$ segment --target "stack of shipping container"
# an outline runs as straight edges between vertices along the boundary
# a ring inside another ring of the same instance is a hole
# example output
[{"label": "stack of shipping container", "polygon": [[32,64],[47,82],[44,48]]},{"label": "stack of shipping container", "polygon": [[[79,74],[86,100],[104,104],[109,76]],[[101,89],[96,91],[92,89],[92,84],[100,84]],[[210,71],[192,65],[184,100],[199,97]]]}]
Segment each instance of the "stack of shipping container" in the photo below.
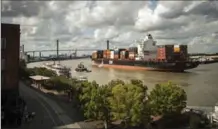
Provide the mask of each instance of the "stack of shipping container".
[{"label": "stack of shipping container", "polygon": [[159,60],[171,61],[175,59],[173,59],[174,57],[174,45],[165,45],[161,46],[158,46],[157,57],[158,61]]},{"label": "stack of shipping container", "polygon": [[97,58],[103,58],[103,50],[98,50],[97,53]]},{"label": "stack of shipping container", "polygon": [[[125,53],[126,49],[122,48],[118,49],[118,58],[120,59],[125,59]],[[122,58],[121,57],[122,55]]]},{"label": "stack of shipping container", "polygon": [[[161,46],[157,46],[157,51],[144,51],[144,60],[148,60],[153,59],[160,61],[186,61],[188,56],[187,45],[163,45]],[[100,59],[104,58],[105,59],[113,59],[117,60],[119,59],[123,60],[126,59],[135,60],[138,54],[138,48],[136,47],[131,47],[127,50],[122,48],[123,49],[107,50],[99,50],[93,53],[92,56],[93,59],[99,58]]]},{"label": "stack of shipping container", "polygon": [[181,60],[183,61],[187,61],[188,57],[188,50],[187,45],[180,45],[180,50]]},{"label": "stack of shipping container", "polygon": [[134,60],[137,55],[138,51],[138,48],[136,47],[130,47],[129,50],[129,58],[130,60]]},{"label": "stack of shipping container", "polygon": [[127,50],[122,50],[120,53],[120,59],[128,59],[129,57],[129,51]]},{"label": "stack of shipping container", "polygon": [[187,60],[188,53],[187,49],[187,45],[165,45],[163,46],[158,46],[157,57],[158,60],[175,61],[183,61]]},{"label": "stack of shipping container", "polygon": [[110,50],[104,50],[103,53],[103,58],[108,59],[110,58]]},{"label": "stack of shipping container", "polygon": [[124,50],[120,52],[120,59],[125,59],[125,50]]},{"label": "stack of shipping container", "polygon": [[92,53],[92,58],[95,59],[97,58],[97,52],[96,51]]},{"label": "stack of shipping container", "polygon": [[119,50],[117,49],[115,50],[114,51],[114,58],[115,60],[119,59]]},{"label": "stack of shipping container", "polygon": [[166,59],[165,60],[169,61],[173,61],[174,59],[173,58],[174,52],[173,48],[174,50],[174,45],[165,45],[165,51]]},{"label": "stack of shipping container", "polygon": [[114,59],[114,51],[112,49],[110,52],[110,59]]},{"label": "stack of shipping container", "polygon": [[188,52],[187,49],[187,45],[174,45],[174,59],[173,57],[174,61],[186,61],[187,59]]},{"label": "stack of shipping container", "polygon": [[162,61],[166,59],[166,55],[165,48],[164,46],[158,46],[157,56],[157,60],[161,60]]}]

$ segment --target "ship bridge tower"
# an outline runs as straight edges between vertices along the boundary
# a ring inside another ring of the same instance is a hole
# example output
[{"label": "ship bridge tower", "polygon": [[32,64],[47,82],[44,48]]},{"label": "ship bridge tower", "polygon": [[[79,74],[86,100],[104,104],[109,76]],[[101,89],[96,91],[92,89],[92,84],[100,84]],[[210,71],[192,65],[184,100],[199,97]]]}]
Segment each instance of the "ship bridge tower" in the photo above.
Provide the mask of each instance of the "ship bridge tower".
[{"label": "ship bridge tower", "polygon": [[153,35],[149,34],[144,38],[143,42],[144,46],[143,44],[144,48],[142,49],[145,51],[157,51],[156,42],[157,41],[154,41],[152,36]]},{"label": "ship bridge tower", "polygon": [[154,41],[152,36],[153,35],[150,34],[146,35],[144,39],[140,42],[138,42],[138,56],[139,58],[143,58],[145,57],[145,53],[156,53],[157,50],[156,41]]}]

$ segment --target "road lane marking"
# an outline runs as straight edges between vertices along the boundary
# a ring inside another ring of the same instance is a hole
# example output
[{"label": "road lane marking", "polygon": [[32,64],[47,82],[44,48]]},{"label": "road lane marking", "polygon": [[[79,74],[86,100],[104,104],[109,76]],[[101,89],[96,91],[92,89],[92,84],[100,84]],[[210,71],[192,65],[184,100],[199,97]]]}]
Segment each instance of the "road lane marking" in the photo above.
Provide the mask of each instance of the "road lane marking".
[{"label": "road lane marking", "polygon": [[[39,101],[39,103],[45,110],[49,116],[49,118],[53,121],[51,122],[55,125],[53,126],[57,126],[57,124],[51,114],[49,110],[45,105],[46,104],[42,104],[44,103],[40,101],[39,98],[36,97],[28,92],[25,93],[28,94],[28,95],[33,97],[38,103]],[[19,88],[24,92],[25,92],[25,89],[23,88]],[[36,93],[33,94],[37,95],[39,97]],[[30,92],[34,92],[36,91],[32,91]],[[27,87],[26,89],[28,89],[30,91]]]},{"label": "road lane marking", "polygon": [[49,110],[45,105],[46,104],[42,104],[44,103],[39,100],[37,100],[41,105],[41,107],[42,105],[44,109],[45,109],[48,114],[54,125],[55,126],[57,126],[57,124],[51,114]]},{"label": "road lane marking", "polygon": [[[51,108],[58,117],[60,121],[64,124],[71,123],[72,121],[72,119],[66,115],[66,114],[62,108],[58,106],[56,102],[55,102],[51,99],[47,97],[42,94],[37,92],[38,91],[34,91],[36,95],[37,93],[38,97],[45,101],[47,104],[51,106]],[[60,112],[62,115],[59,115]],[[32,90],[34,89],[29,89]]]}]

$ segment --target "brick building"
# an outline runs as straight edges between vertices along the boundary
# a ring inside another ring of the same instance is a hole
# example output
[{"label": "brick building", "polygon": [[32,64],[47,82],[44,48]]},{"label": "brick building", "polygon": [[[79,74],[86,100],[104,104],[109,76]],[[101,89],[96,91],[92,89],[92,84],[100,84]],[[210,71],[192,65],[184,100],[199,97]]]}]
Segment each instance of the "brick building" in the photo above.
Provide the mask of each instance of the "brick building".
[{"label": "brick building", "polygon": [[[9,97],[14,96],[14,97],[19,95],[19,89],[18,91],[19,85],[19,63],[20,45],[20,25],[14,24],[9,24],[1,23],[1,88],[2,92],[1,93],[2,97],[11,96]],[[10,94],[15,94],[13,95]]]}]

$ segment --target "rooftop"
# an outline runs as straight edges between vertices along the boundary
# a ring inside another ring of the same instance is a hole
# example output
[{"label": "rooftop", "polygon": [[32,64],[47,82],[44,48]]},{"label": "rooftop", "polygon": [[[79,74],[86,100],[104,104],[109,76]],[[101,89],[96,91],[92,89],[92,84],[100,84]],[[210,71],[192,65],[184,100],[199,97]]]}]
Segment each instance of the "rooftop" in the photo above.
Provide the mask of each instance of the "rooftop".
[{"label": "rooftop", "polygon": [[42,80],[49,80],[51,78],[49,77],[38,75],[34,76],[30,76],[31,79],[39,81]]}]

